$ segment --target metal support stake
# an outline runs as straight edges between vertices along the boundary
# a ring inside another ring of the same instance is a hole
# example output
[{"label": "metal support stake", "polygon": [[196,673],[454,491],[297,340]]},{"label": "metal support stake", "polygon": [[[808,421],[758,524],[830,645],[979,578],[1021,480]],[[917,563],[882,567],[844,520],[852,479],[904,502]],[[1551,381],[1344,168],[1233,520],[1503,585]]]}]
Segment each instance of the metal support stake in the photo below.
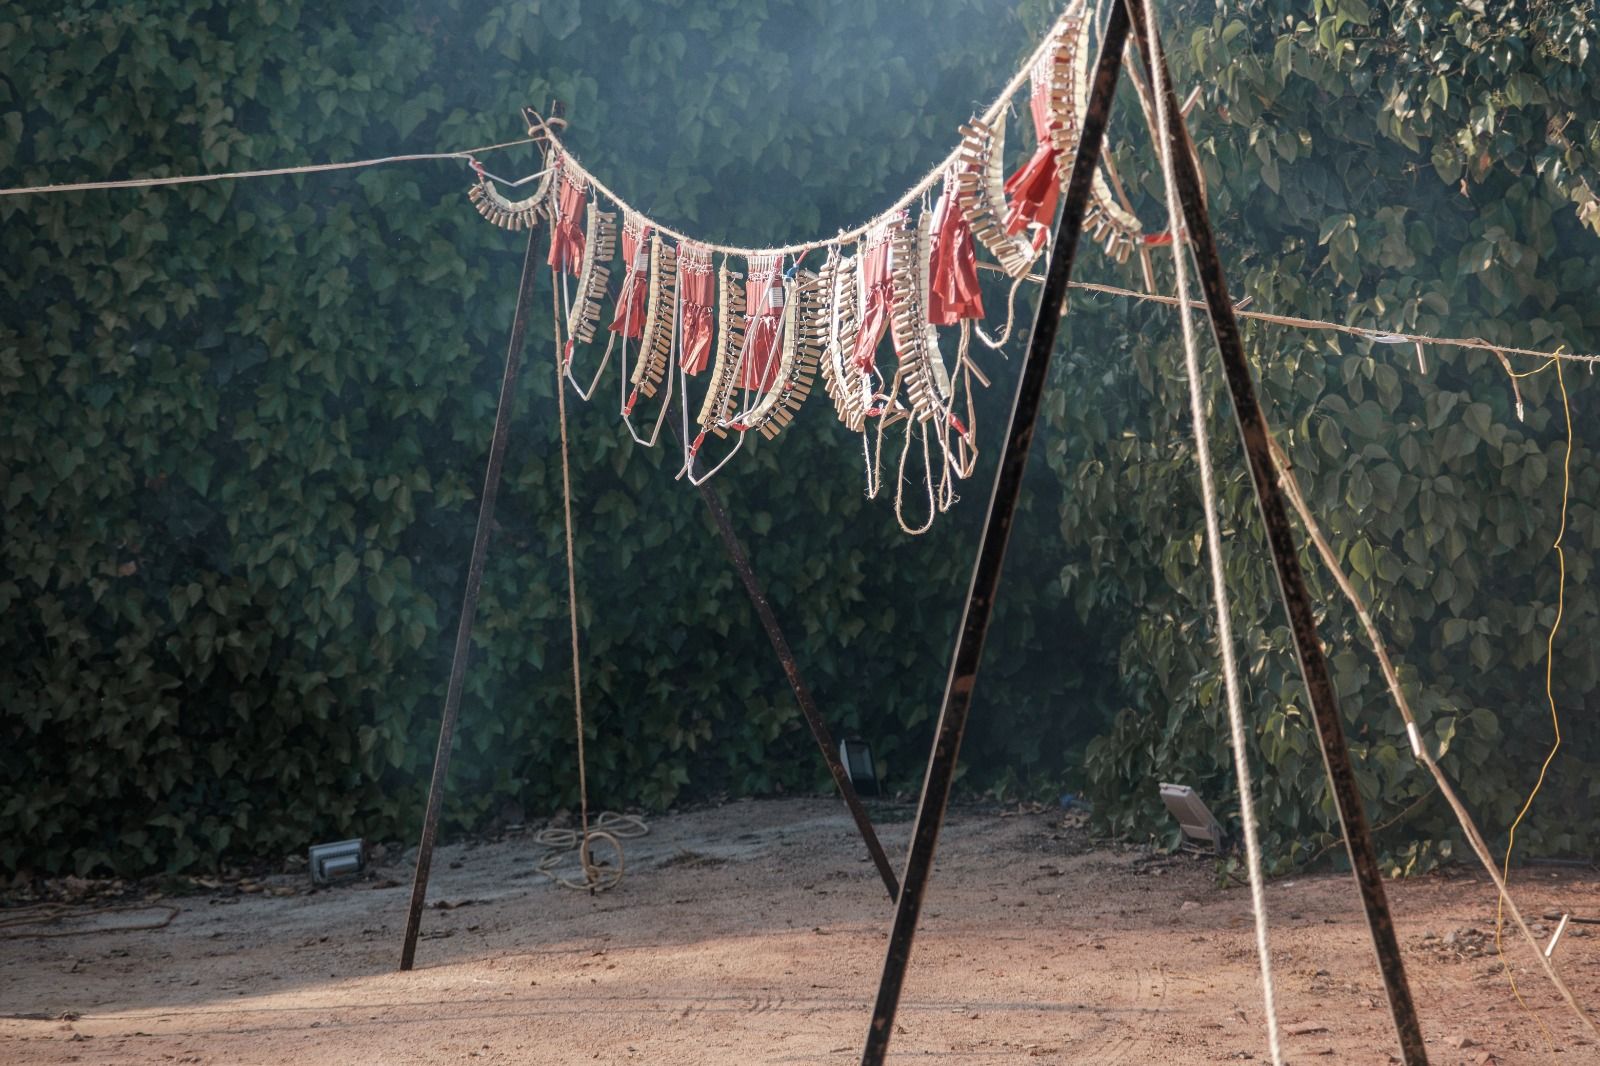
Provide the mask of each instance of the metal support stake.
[{"label": "metal support stake", "polygon": [[539,228],[535,225],[529,231],[516,311],[510,337],[474,539],[460,615],[434,766],[418,853],[400,965],[402,972],[412,969],[431,866],[454,735],[469,656],[476,606],[484,568],[515,394],[523,338],[532,308],[532,293],[537,272],[535,240]]},{"label": "metal support stake", "polygon": [[862,1060],[863,1066],[881,1066],[888,1047],[927,882],[954,775],[997,588],[1088,201],[1120,70],[1129,21],[1121,3],[1111,7],[1087,105],[1081,121],[1081,136],[1066,192],[990,501],[930,759],[878,993]]},{"label": "metal support stake", "polygon": [[1250,372],[1206,207],[1187,127],[1171,84],[1164,51],[1151,55],[1145,23],[1149,17],[1146,0],[1119,0],[1118,7],[1127,6],[1147,77],[1155,90],[1166,95],[1171,151],[1190,245],[1203,289],[1291,631],[1318,732],[1321,749],[1406,1065],[1423,1066],[1427,1061],[1422,1032],[1406,976],[1363,803],[1356,782],[1327,661],[1317,630],[1276,468],[1270,453],[1269,435]]},{"label": "metal support stake", "polygon": [[[800,673],[794,655],[774,615],[719,496],[707,479],[696,485],[718,531],[733,567],[741,579],[776,654],[838,790],[851,814],[892,901],[899,895],[898,881],[870,820],[840,759],[836,745]],[[670,415],[664,420],[679,444],[683,445],[682,434]]]}]

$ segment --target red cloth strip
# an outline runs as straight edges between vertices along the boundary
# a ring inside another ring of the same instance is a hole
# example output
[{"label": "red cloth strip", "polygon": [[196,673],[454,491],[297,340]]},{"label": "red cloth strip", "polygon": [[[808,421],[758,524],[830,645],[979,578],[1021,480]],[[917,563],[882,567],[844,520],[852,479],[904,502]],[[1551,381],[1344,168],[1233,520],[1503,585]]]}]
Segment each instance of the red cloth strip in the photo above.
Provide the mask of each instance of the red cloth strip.
[{"label": "red cloth strip", "polygon": [[1046,142],[1040,145],[1032,156],[1006,182],[1004,188],[1009,203],[1004,227],[1007,234],[1018,234],[1033,222],[1048,227],[1053,220],[1059,195],[1056,165],[1057,151]]},{"label": "red cloth strip", "polygon": [[709,248],[684,241],[678,248],[678,289],[681,301],[681,317],[680,366],[688,375],[697,375],[707,367],[713,347],[715,330],[713,318],[715,298],[715,282]]},{"label": "red cloth strip", "polygon": [[747,319],[740,387],[764,393],[771,385],[777,370],[782,327],[783,295],[782,257],[773,255],[752,257],[749,261],[746,288]]},{"label": "red cloth strip", "polygon": [[588,190],[585,183],[563,171],[559,176],[556,193],[556,210],[551,226],[551,245],[547,261],[549,265],[574,276],[581,268],[585,242],[584,213]]},{"label": "red cloth strip", "polygon": [[890,265],[890,226],[903,223],[903,212],[897,219],[874,228],[865,238],[863,250],[859,253],[858,270],[862,292],[859,328],[854,355],[854,364],[861,372],[870,373],[875,369],[877,348],[889,326],[893,286]]},{"label": "red cloth strip", "polygon": [[1033,71],[1030,98],[1030,109],[1038,145],[1032,155],[1004,184],[1009,205],[1004,228],[1009,235],[1019,233],[1032,222],[1048,227],[1053,221],[1060,190],[1056,167],[1058,154],[1052,144],[1051,132],[1053,124],[1048,93],[1052,59],[1047,55]]},{"label": "red cloth strip", "polygon": [[630,339],[638,339],[642,337],[647,306],[649,280],[648,276],[651,229],[637,218],[627,218],[624,222],[621,245],[626,272],[616,300],[614,317],[608,329]]},{"label": "red cloth strip", "polygon": [[973,239],[966,218],[959,206],[954,171],[946,174],[942,194],[935,208],[930,261],[929,321],[936,325],[952,325],[963,319],[984,317]]}]

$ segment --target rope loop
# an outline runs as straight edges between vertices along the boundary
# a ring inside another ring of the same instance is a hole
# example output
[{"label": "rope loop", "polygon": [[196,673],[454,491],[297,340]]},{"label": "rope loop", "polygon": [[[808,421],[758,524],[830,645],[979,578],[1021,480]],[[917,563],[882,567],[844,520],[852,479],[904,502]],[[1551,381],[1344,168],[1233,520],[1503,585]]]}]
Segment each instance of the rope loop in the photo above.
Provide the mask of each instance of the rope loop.
[{"label": "rope loop", "polygon": [[[594,818],[589,829],[583,830],[565,827],[547,828],[534,836],[535,843],[552,850],[535,866],[535,872],[564,888],[587,891],[594,894],[611,889],[621,882],[625,867],[623,840],[641,838],[649,833],[649,825],[641,816],[604,811]],[[565,876],[556,872],[565,854],[576,848],[582,877]],[[597,842],[609,847],[615,856],[615,865],[596,857],[595,846]]]}]

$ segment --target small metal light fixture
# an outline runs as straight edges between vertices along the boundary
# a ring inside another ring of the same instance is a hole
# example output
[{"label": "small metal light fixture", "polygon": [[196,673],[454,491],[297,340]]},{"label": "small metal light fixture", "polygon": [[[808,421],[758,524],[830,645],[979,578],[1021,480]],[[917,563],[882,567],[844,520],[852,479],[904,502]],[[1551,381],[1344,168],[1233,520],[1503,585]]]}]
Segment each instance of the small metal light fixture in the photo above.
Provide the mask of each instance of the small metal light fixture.
[{"label": "small metal light fixture", "polygon": [[1194,790],[1188,786],[1164,783],[1159,785],[1161,797],[1172,817],[1177,821],[1186,840],[1209,845],[1218,853],[1223,852],[1224,836],[1221,826]]},{"label": "small metal light fixture", "polygon": [[309,868],[314,884],[325,885],[340,880],[357,876],[365,869],[364,843],[361,838],[314,845],[309,850]]},{"label": "small metal light fixture", "polygon": [[879,782],[872,753],[866,742],[858,739],[851,738],[840,741],[840,756],[847,775],[858,794],[876,797],[881,795]]}]

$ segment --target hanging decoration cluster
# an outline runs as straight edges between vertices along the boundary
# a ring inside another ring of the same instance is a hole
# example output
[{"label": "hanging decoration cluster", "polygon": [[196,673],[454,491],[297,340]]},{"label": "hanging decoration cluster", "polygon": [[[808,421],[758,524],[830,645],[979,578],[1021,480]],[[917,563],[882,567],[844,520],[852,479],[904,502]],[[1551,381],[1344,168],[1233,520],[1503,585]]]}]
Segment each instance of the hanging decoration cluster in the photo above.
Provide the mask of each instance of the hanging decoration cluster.
[{"label": "hanging decoration cluster", "polygon": [[[852,232],[784,248],[725,248],[678,234],[632,208],[602,184],[548,131],[547,167],[533,196],[513,202],[480,166],[469,196],[484,218],[512,231],[548,217],[552,243],[547,260],[563,300],[566,338],[560,353],[567,378],[582,398],[589,399],[616,346],[621,354],[619,413],[635,442],[653,447],[678,389],[684,429],[682,476],[698,484],[724,467],[753,431],[772,439],[786,427],[809,395],[818,376],[842,426],[861,437],[868,497],[878,496],[884,434],[903,423],[894,495],[896,515],[906,533],[922,533],[956,498],[954,483],[973,474],[978,456],[973,388],[989,383],[975,361],[971,336],[996,349],[1010,336],[1016,291],[1050,240],[1050,228],[1077,151],[1080,115],[1087,99],[1095,24],[1084,0],[1074,0],[1018,75],[988,110],[960,127],[958,147],[894,206]],[[1086,232],[1118,263],[1147,242],[1107,162],[1096,172]],[[1027,82],[1035,150],[1009,178],[1003,174],[1009,99]],[[983,329],[985,311],[978,280],[979,249],[1013,282],[1004,328],[993,338]],[[608,294],[613,298],[605,348],[586,390],[572,374],[581,349],[594,345]],[[921,455],[927,514],[918,524],[905,518],[906,464],[915,449]],[[691,378],[706,380],[698,408],[690,409]],[[623,266],[619,285],[611,285],[619,242]],[[956,333],[954,355],[947,354],[946,330]],[[647,410],[652,420],[647,431],[634,424]],[[893,362],[879,353],[887,338]]]}]

